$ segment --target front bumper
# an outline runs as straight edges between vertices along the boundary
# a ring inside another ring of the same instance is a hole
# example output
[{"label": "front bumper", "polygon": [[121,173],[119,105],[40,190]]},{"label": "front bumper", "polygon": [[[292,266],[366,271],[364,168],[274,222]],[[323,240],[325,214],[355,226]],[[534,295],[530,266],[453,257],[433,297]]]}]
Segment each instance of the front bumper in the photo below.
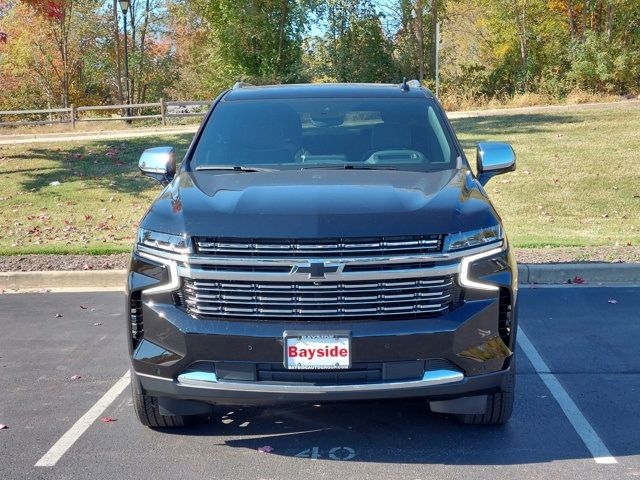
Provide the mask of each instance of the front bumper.
[{"label": "front bumper", "polygon": [[507,369],[473,377],[465,377],[461,374],[456,378],[442,383],[442,378],[428,377],[423,380],[374,384],[321,386],[305,385],[267,385],[226,382],[193,382],[185,383],[172,379],[143,374],[136,374],[145,393],[152,396],[172,398],[224,405],[252,405],[342,401],[375,400],[418,397],[433,400],[438,400],[488,394],[497,392],[502,388],[511,367]]},{"label": "front bumper", "polygon": [[[430,399],[443,399],[482,395],[499,391],[510,371],[515,340],[517,279],[515,261],[507,249],[498,255],[500,270],[481,264],[475,266],[474,278],[489,279],[499,290],[466,289],[463,303],[441,316],[394,320],[294,321],[246,321],[196,318],[175,305],[172,293],[140,293],[163,276],[162,267],[134,257],[128,283],[128,308],[136,302],[141,323],[139,334],[129,341],[133,372],[145,393],[153,396],[220,404],[254,405],[262,404],[423,397]],[[348,331],[351,338],[352,365],[380,364],[381,377],[370,381],[325,382],[277,380],[275,375],[266,379],[260,375],[260,367],[283,368],[284,334],[286,330],[334,333]],[[398,365],[412,362],[424,365],[423,371],[406,374],[386,375]],[[203,363],[211,365],[204,376],[185,374],[194,371],[194,366]],[[426,368],[433,361],[441,363],[439,368]],[[222,367],[232,371],[232,375],[222,376]]]}]

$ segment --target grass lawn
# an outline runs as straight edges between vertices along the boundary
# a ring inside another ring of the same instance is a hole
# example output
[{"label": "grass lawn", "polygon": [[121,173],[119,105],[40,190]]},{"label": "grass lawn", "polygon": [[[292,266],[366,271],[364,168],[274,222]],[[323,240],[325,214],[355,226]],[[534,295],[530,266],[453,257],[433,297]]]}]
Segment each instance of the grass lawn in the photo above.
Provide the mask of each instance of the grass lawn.
[{"label": "grass lawn", "polygon": [[[640,242],[640,113],[637,106],[622,108],[524,115],[514,115],[453,120],[471,163],[475,165],[475,143],[485,140],[511,141],[518,155],[518,171],[490,180],[487,188],[506,224],[512,242],[521,247],[567,246],[636,245]],[[128,251],[133,243],[137,223],[161,188],[154,182],[137,174],[137,161],[141,152],[150,145],[175,145],[182,156],[190,141],[191,134],[122,140],[30,145],[0,146],[0,255],[31,253],[115,253]]]},{"label": "grass lawn", "polygon": [[[117,141],[98,141],[31,145],[0,146],[0,255],[31,253],[88,253],[95,254],[118,253],[129,251],[133,243],[138,222],[161,188],[156,182],[140,175],[137,168],[138,157],[146,147],[162,145],[175,145],[180,156],[185,153],[193,134],[138,138]],[[56,187],[51,182],[61,182]]]},{"label": "grass lawn", "polygon": [[511,142],[517,154],[517,172],[493,178],[487,185],[487,190],[504,220],[512,242],[521,247],[626,245],[630,243],[635,246],[640,244],[640,121],[640,109],[637,105],[625,108],[589,110],[531,115],[515,115],[452,120],[470,162],[475,166],[475,143],[485,140],[497,140]]}]

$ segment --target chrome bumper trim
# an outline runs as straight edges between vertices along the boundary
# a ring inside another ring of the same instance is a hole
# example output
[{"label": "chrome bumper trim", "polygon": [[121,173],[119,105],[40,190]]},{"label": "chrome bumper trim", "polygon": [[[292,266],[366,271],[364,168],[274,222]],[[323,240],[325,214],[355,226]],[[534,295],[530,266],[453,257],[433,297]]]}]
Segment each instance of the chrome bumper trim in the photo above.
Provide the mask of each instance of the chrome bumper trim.
[{"label": "chrome bumper trim", "polygon": [[462,372],[450,370],[435,370],[425,372],[421,380],[365,384],[339,385],[308,385],[274,384],[248,382],[244,383],[218,381],[216,376],[211,372],[188,372],[180,375],[176,381],[161,377],[138,373],[136,375],[174,383],[178,386],[211,390],[240,391],[247,392],[307,394],[318,394],[340,392],[367,391],[371,392],[418,388],[459,382],[465,379]]},{"label": "chrome bumper trim", "polygon": [[219,280],[256,282],[260,281],[273,282],[306,282],[314,284],[321,282],[341,282],[377,280],[382,281],[390,279],[421,278],[446,276],[458,273],[460,264],[453,264],[426,268],[387,270],[383,269],[359,272],[327,273],[324,278],[311,278],[307,275],[298,275],[287,272],[250,272],[222,270],[216,271],[180,266],[178,266],[178,274],[183,277],[199,280]]}]

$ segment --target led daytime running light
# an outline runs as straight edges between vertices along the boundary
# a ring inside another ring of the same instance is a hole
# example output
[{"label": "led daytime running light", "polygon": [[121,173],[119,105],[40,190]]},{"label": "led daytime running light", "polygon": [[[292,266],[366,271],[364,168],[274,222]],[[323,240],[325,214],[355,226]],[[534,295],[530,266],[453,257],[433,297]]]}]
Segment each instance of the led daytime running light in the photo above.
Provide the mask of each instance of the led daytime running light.
[{"label": "led daytime running light", "polygon": [[149,294],[171,292],[176,290],[180,287],[180,282],[178,274],[177,265],[175,261],[149,254],[145,252],[138,252],[138,255],[149,260],[162,264],[168,268],[169,275],[169,279],[168,283],[159,285],[143,290],[142,293]]},{"label": "led daytime running light", "polygon": [[500,247],[501,248],[495,248],[488,251],[462,258],[460,265],[459,281],[460,285],[464,287],[490,291],[499,291],[499,287],[489,284],[474,281],[469,278],[469,265],[475,261],[495,255],[502,252],[504,248]]}]

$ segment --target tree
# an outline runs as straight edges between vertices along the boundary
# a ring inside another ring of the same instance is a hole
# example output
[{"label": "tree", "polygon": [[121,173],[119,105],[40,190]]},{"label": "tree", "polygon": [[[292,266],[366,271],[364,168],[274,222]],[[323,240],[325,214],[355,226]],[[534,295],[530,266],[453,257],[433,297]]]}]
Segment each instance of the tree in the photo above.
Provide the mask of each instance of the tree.
[{"label": "tree", "polygon": [[289,82],[299,80],[301,67],[303,33],[306,27],[306,19],[315,2],[307,0],[248,0],[241,2],[234,0],[197,0],[203,16],[213,28],[213,38],[224,66],[227,78],[244,79],[259,83]]},{"label": "tree", "polygon": [[334,0],[328,2],[323,13],[327,27],[325,35],[316,37],[305,43],[305,71],[309,76],[319,78],[325,81],[354,82],[383,82],[394,81],[397,71],[397,67],[393,57],[392,41],[386,35],[381,20],[381,16],[370,1]]},{"label": "tree", "polygon": [[[3,19],[9,40],[3,47],[4,55],[1,66],[4,79],[10,84],[20,83],[21,79],[37,89],[49,104],[67,106],[74,101],[81,104],[97,97],[102,101],[108,94],[103,83],[88,70],[102,68],[104,57],[99,39],[107,37],[101,12],[101,0],[84,0],[80,2],[66,0],[62,2],[24,2],[11,4]],[[9,76],[13,77],[12,81],[6,80]]]},{"label": "tree", "polygon": [[169,5],[169,30],[171,34],[174,52],[174,77],[168,90],[169,97],[176,100],[186,100],[190,99],[203,100],[211,99],[220,91],[229,86],[230,79],[220,58],[218,44],[210,23],[202,14],[202,10],[193,8],[192,4],[186,1],[176,1]]}]

